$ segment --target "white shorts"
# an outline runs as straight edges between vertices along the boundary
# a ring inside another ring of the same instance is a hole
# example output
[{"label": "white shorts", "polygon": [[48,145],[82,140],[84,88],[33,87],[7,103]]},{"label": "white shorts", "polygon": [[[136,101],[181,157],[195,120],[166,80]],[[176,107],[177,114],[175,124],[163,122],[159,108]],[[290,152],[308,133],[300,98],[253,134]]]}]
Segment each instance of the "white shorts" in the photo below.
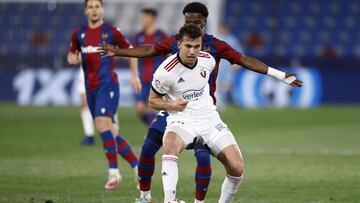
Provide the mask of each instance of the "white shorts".
[{"label": "white shorts", "polygon": [[216,157],[223,149],[230,145],[234,145],[238,148],[237,143],[233,135],[226,125],[221,119],[218,113],[215,111],[209,115],[200,116],[195,118],[192,116],[172,116],[170,115],[167,119],[167,125],[165,133],[164,140],[166,133],[170,131],[175,133],[182,138],[186,146],[192,143],[196,137],[201,137],[206,145],[211,149],[211,153]]},{"label": "white shorts", "polygon": [[86,93],[85,84],[85,79],[84,72],[81,66],[80,67],[78,76],[77,87],[80,94],[84,94]]}]

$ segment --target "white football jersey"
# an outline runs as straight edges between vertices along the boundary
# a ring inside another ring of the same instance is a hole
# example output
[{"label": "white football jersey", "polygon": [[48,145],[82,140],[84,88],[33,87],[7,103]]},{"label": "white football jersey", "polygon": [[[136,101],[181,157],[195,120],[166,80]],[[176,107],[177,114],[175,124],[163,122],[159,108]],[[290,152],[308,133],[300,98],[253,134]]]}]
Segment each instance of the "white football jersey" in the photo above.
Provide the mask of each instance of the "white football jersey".
[{"label": "white football jersey", "polygon": [[172,102],[178,100],[185,100],[190,101],[183,112],[175,112],[169,111],[169,115],[178,115],[187,114],[192,116],[212,112],[217,109],[213,103],[213,99],[210,95],[208,81],[211,73],[215,67],[215,59],[209,54],[205,52],[199,52],[198,59],[196,64],[193,68],[189,67],[185,64],[183,64],[177,53],[169,57],[159,66],[154,74],[152,84],[152,88],[154,92],[160,95],[163,95],[168,102]]}]

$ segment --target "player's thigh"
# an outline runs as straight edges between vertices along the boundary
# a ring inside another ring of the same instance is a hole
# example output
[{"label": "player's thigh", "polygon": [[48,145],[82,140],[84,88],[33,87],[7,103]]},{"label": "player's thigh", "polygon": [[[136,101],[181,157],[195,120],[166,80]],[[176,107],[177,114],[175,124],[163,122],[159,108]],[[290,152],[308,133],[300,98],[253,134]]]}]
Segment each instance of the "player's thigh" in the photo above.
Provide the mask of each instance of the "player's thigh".
[{"label": "player's thigh", "polygon": [[88,108],[87,97],[85,92],[84,92],[80,94],[80,104],[82,108]]},{"label": "player's thigh", "polygon": [[168,113],[164,111],[160,111],[155,117],[152,122],[149,128],[152,129],[154,129],[158,131],[163,133],[164,134],[167,124],[167,118],[169,114]]},{"label": "player's thigh", "polygon": [[202,131],[206,133],[204,136],[202,136],[205,142],[211,150],[212,154],[216,157],[222,150],[231,145],[236,145],[237,147],[237,143],[232,133],[228,128],[226,124],[219,118],[221,117],[214,117],[213,119],[209,119],[207,123],[207,125],[203,125],[206,130]]},{"label": "player's thigh", "polygon": [[226,147],[217,155],[217,159],[223,164],[228,174],[233,176],[237,176],[237,177],[242,175],[244,168],[243,159],[240,151],[237,145],[233,144]]},{"label": "player's thigh", "polygon": [[110,117],[114,123],[114,115],[116,114],[119,100],[119,86],[116,84],[109,84],[102,87],[100,87],[97,91],[96,97],[95,112],[95,116],[97,117],[101,116]]},{"label": "player's thigh", "polygon": [[173,132],[177,134],[182,140],[184,144],[184,148],[185,147],[193,143],[194,139],[197,137],[196,130],[196,126],[190,121],[184,121],[188,119],[183,119],[179,118],[181,119],[176,119],[168,122],[165,133],[163,139],[163,143],[168,133],[169,132]]}]

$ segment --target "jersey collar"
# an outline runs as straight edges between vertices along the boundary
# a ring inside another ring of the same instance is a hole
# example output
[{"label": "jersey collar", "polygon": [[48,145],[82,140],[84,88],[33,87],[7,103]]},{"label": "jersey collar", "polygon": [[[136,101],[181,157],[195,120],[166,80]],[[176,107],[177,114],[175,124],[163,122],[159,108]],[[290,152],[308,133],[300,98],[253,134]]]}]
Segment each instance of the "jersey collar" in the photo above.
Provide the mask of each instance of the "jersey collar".
[{"label": "jersey collar", "polygon": [[179,55],[179,51],[176,56],[181,64],[187,68],[192,70],[193,69],[195,68],[198,62],[198,58],[196,61],[194,65],[195,66],[190,66],[184,63],[181,59]]}]

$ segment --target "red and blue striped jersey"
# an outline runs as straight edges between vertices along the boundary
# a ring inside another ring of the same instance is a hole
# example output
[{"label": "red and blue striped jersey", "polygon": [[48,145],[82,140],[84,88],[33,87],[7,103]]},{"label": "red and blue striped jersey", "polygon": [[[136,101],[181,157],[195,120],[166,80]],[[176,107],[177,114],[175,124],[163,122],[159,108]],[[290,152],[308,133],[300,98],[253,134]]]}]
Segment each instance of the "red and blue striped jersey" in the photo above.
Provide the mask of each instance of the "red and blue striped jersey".
[{"label": "red and blue striped jersey", "polygon": [[[141,59],[138,60],[139,73],[140,79],[142,83],[151,83],[153,74],[157,68],[162,62],[164,60],[164,56],[156,56],[156,57]],[[164,32],[160,30],[155,30],[157,31],[152,34],[148,34],[143,31],[136,33],[134,37],[133,44],[135,47],[143,45],[154,45],[166,38],[167,38],[167,36]]]},{"label": "red and blue striped jersey", "polygon": [[[210,76],[208,81],[210,88],[210,94],[213,99],[214,104],[216,104],[215,89],[216,91],[216,81],[218,73],[219,64],[221,59],[226,59],[232,64],[238,63],[243,54],[234,49],[229,45],[225,42],[216,38],[212,35],[204,34],[202,41],[202,51],[207,52],[212,55],[216,62],[215,67]],[[177,43],[177,35],[172,36],[163,40],[154,46],[155,50],[162,55],[166,55],[170,53],[173,54],[179,51]]]},{"label": "red and blue striped jersey", "polygon": [[117,29],[106,23],[104,23],[97,28],[93,29],[86,25],[82,26],[75,30],[72,34],[70,47],[69,51],[74,52],[77,50],[81,52],[82,62],[82,66],[84,70],[85,78],[85,86],[88,90],[93,91],[97,89],[101,85],[110,83],[114,84],[118,83],[117,75],[114,70],[115,64],[113,57],[108,57],[110,56],[103,57],[97,52],[97,48],[99,44],[105,42],[121,48],[129,48],[130,44],[121,32]]}]

